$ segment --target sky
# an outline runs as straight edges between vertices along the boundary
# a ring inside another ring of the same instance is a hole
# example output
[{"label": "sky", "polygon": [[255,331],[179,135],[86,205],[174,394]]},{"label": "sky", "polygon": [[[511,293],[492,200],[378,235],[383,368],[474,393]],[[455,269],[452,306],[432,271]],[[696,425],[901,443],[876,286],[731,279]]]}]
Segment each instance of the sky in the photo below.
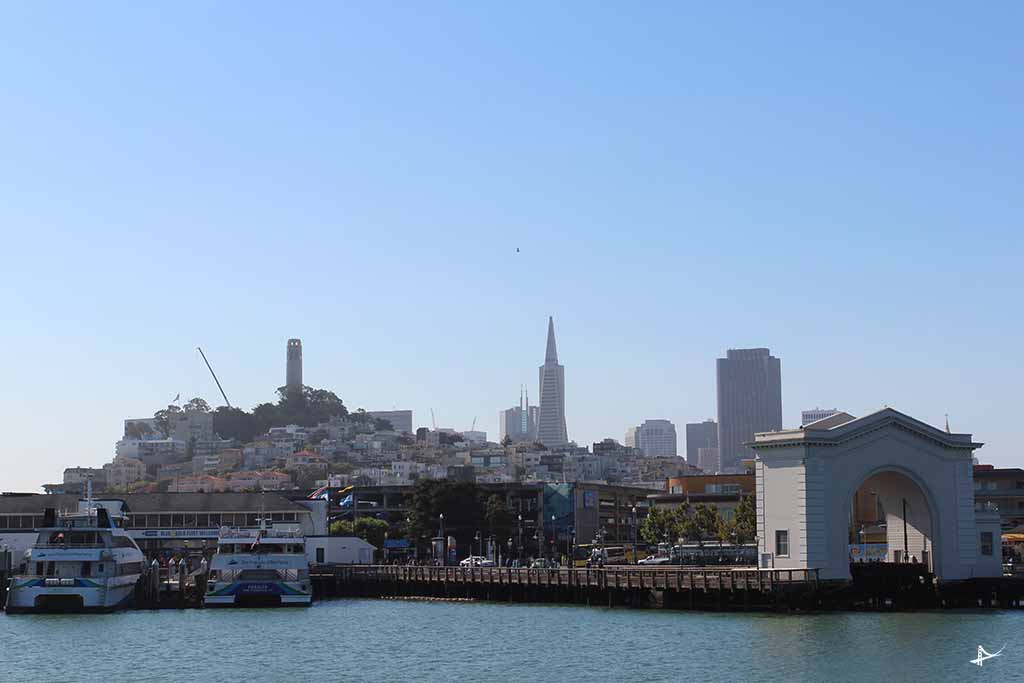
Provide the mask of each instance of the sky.
[{"label": "sky", "polygon": [[723,3],[48,3],[6,4],[0,12],[0,372],[6,389],[0,393],[0,490],[37,491],[69,466],[98,466],[111,460],[126,417],[149,416],[178,395],[223,403],[195,347],[202,345],[233,404],[247,408],[271,399],[284,380],[286,339],[303,339],[305,384],[334,390],[350,408],[413,410],[416,424],[482,429],[496,439],[499,410],[516,404],[523,383],[535,402],[549,314],[555,319],[570,438],[587,445],[653,417],[671,419],[682,436],[684,423],[715,417],[715,360],[729,348],[768,347],[782,360],[784,426],[799,426],[801,409],[838,407],[859,416],[887,405],[935,425],[975,434],[982,463],[1024,466],[1019,444],[1022,322],[1024,53],[1020,2],[986,3]]}]

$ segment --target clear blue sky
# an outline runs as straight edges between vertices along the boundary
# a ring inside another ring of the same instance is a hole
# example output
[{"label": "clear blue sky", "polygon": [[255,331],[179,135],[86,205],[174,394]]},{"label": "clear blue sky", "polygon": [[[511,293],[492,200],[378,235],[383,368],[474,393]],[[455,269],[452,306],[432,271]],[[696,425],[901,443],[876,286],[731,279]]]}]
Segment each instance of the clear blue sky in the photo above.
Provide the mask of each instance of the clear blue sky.
[{"label": "clear blue sky", "polygon": [[887,404],[923,420],[976,434],[983,462],[1024,465],[1017,432],[1024,382],[1021,263],[1024,12],[1020,3],[860,3],[844,10],[815,3],[648,3],[599,7],[592,3],[304,3],[220,3],[6,5],[0,23],[0,187],[3,461],[0,490],[35,490],[70,466],[109,462],[125,417],[149,415],[177,394],[219,399],[195,346],[204,346],[233,403],[247,408],[270,398],[284,379],[285,340],[295,335],[304,341],[306,383],[335,390],[351,407],[414,409],[417,424],[429,424],[432,406],[441,425],[497,433],[497,411],[516,403],[521,382],[536,396],[548,315],[554,315],[566,383],[568,435],[584,445],[656,416],[683,423],[715,416],[714,360],[730,347],[767,346],[782,359],[785,423],[796,426],[801,408],[838,407],[860,415]]}]

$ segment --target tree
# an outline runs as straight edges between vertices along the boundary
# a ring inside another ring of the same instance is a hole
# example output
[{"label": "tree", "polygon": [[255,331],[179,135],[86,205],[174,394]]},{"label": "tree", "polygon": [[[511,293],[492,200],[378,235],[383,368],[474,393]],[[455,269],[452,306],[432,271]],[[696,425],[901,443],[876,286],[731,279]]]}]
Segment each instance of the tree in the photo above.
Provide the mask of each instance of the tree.
[{"label": "tree", "polygon": [[679,516],[677,511],[656,507],[652,507],[640,526],[639,535],[644,542],[650,545],[655,545],[662,542],[675,542],[679,535]]},{"label": "tree", "polygon": [[507,447],[511,445],[512,445],[513,441],[511,437],[509,437],[511,436],[506,434],[504,438],[502,439],[501,444],[503,447]]},{"label": "tree", "polygon": [[707,506],[699,502],[693,509],[691,513],[686,515],[682,523],[682,534],[688,541],[695,542],[702,547],[705,539],[713,537],[717,530],[719,516],[715,505]]},{"label": "tree", "polygon": [[243,443],[251,442],[258,432],[255,419],[253,414],[235,407],[219,406],[213,413],[213,424],[214,432],[224,439],[233,439]]},{"label": "tree", "polygon": [[412,538],[418,542],[436,536],[441,528],[439,515],[444,514],[445,536],[455,536],[458,548],[471,548],[476,532],[487,528],[485,516],[485,502],[482,490],[475,482],[425,479],[417,482],[409,500],[408,509]]},{"label": "tree", "polygon": [[181,409],[173,404],[169,404],[165,409],[154,412],[154,418],[158,429],[162,434],[165,439],[170,437],[171,423],[173,417],[181,413]]},{"label": "tree", "polygon": [[125,438],[139,440],[144,440],[152,436],[153,430],[147,422],[127,422],[125,429]]},{"label": "tree", "polygon": [[392,424],[389,420],[380,418],[374,418],[374,428],[378,431],[384,432],[391,431],[395,431],[395,430]]},{"label": "tree", "polygon": [[735,536],[735,542],[738,544],[746,544],[754,541],[757,533],[757,523],[754,496],[750,495],[742,496],[734,512],[733,525],[733,529]]},{"label": "tree", "polygon": [[185,404],[183,408],[184,412],[189,413],[208,413],[211,409],[208,403],[203,399],[199,397],[194,397]]},{"label": "tree", "polygon": [[323,441],[328,439],[329,435],[327,431],[323,429],[317,429],[307,436],[306,443],[313,445],[319,445]]},{"label": "tree", "polygon": [[513,523],[513,518],[511,513],[506,506],[505,500],[497,494],[493,494],[486,499],[484,514],[484,518],[490,534],[495,536],[499,542],[510,536]]},{"label": "tree", "polygon": [[386,521],[370,517],[360,517],[355,520],[353,527],[354,535],[370,543],[378,549],[382,549],[384,545],[385,537],[390,528]]},{"label": "tree", "polygon": [[353,523],[348,520],[336,520],[330,524],[329,531],[332,536],[354,536],[354,532]]}]

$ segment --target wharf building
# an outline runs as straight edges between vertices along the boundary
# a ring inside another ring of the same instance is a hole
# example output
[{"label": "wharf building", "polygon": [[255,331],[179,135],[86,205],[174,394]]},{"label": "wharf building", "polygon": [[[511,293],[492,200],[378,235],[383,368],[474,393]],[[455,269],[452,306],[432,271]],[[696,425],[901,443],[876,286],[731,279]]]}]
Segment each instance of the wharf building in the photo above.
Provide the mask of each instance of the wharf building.
[{"label": "wharf building", "polygon": [[741,472],[741,460],[753,458],[753,452],[746,443],[752,441],[755,433],[781,430],[782,422],[781,365],[779,359],[771,355],[768,348],[728,349],[726,358],[716,359],[717,398],[720,468],[722,472]]},{"label": "wharf building", "polygon": [[700,467],[699,448],[718,448],[718,425],[716,421],[710,419],[697,423],[689,423],[685,424],[686,458],[689,465]]},{"label": "wharf building", "polygon": [[[479,483],[486,498],[496,494],[501,497],[513,521],[511,531],[513,546],[521,546],[529,553],[536,552],[538,539],[547,549],[553,538],[560,555],[574,540],[578,544],[590,544],[601,533],[606,544],[631,544],[638,526],[645,519],[648,507],[647,495],[657,491],[649,488],[585,482],[575,483],[536,483]],[[402,523],[408,516],[410,503],[415,489],[413,485],[390,485],[386,486],[356,486],[351,491],[351,498],[344,507],[332,508],[331,515],[352,518],[369,516],[395,523]],[[470,539],[479,529],[454,527],[446,521],[445,532],[464,539]],[[468,548],[459,555],[469,554]]]},{"label": "wharf building", "polygon": [[[215,550],[220,526],[258,529],[261,513],[276,528],[297,531],[310,538],[327,536],[326,501],[292,500],[278,493],[260,493],[188,493],[132,494],[102,497],[97,499],[122,501],[127,514],[125,528],[149,559],[167,559],[173,556],[208,556]],[[44,509],[67,510],[77,509],[80,495],[4,494],[0,496],[0,545],[7,545],[15,558],[20,558],[36,538],[35,529],[43,525]]]},{"label": "wharf building", "polygon": [[539,369],[540,404],[539,408],[537,440],[548,448],[565,446],[568,442],[565,414],[564,367],[558,363],[558,359],[553,322],[553,318],[549,316],[549,323],[544,364]]},{"label": "wharf building", "polygon": [[1024,468],[996,468],[991,465],[982,465],[973,466],[974,494],[976,503],[988,509],[998,511],[1003,531],[1024,534]]},{"label": "wharf building", "polygon": [[851,564],[869,558],[890,564],[919,563],[941,582],[1002,575],[1001,539],[999,513],[978,504],[974,482],[973,452],[983,444],[974,442],[971,434],[945,432],[888,407],[859,419],[842,412],[798,429],[759,433],[748,444],[755,453],[757,532],[760,568],[818,569],[820,579],[850,579]]},{"label": "wharf building", "polygon": [[684,505],[692,506],[701,503],[708,505],[715,505],[722,518],[728,521],[732,519],[736,507],[744,497],[751,497],[755,495],[755,477],[753,473],[746,474],[696,475],[668,478],[667,483],[667,492],[649,495],[648,499],[653,508],[674,510]]}]

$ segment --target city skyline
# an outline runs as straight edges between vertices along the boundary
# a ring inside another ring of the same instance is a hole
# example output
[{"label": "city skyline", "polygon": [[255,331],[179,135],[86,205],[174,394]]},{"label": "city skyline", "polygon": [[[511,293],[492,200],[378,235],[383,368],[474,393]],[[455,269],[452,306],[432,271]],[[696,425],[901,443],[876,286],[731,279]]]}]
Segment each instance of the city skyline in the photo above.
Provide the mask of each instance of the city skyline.
[{"label": "city skyline", "polygon": [[1023,155],[1019,8],[890,7],[884,22],[849,8],[806,5],[792,12],[765,5],[606,7],[571,5],[544,7],[544,21],[522,6],[402,8],[321,5],[310,15],[266,7],[10,7],[0,54],[9,76],[0,97],[7,124],[0,129],[0,223],[4,244],[0,294],[5,326],[0,413],[8,433],[1,489],[34,490],[69,466],[109,462],[124,418],[149,416],[179,394],[218,403],[219,393],[196,350],[201,345],[233,405],[248,408],[276,398],[287,338],[302,338],[304,383],[333,390],[353,409],[411,409],[420,426],[434,409],[440,425],[498,433],[498,414],[520,383],[535,386],[544,316],[557,318],[559,350],[569,370],[565,405],[569,437],[586,446],[657,415],[682,426],[716,415],[714,360],[728,349],[763,346],[785,361],[783,426],[797,426],[801,409],[831,405],[861,416],[888,405],[926,421],[977,435],[981,462],[1020,464],[1014,420],[1024,370],[1006,348],[1024,335],[1018,262],[1024,250],[1019,160]]}]

